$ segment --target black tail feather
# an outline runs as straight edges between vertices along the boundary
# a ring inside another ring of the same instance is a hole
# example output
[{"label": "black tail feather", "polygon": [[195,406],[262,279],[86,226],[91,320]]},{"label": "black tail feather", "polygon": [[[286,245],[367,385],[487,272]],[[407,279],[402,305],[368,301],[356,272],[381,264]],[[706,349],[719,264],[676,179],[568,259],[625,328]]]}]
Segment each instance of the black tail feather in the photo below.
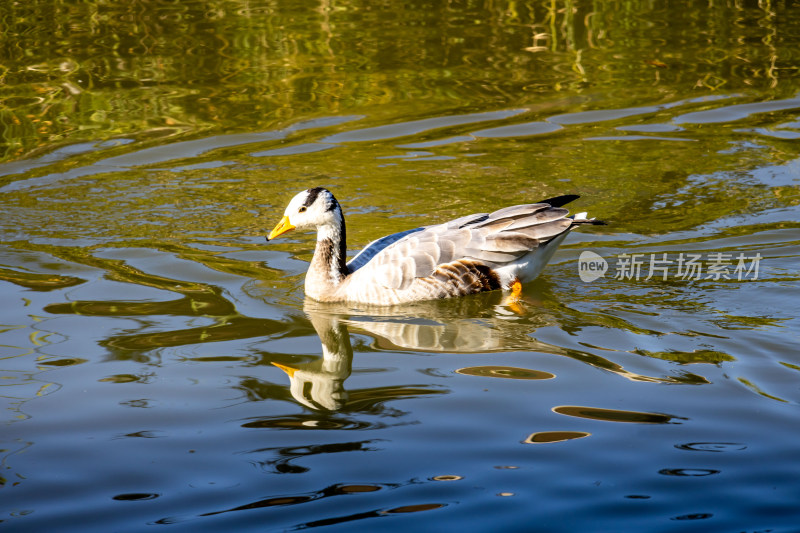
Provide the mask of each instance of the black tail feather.
[{"label": "black tail feather", "polygon": [[[579,195],[572,194],[568,195],[563,195],[548,199],[543,200],[537,203],[543,203],[551,205],[553,207],[560,207],[577,199],[580,197]],[[601,220],[591,219],[585,220],[574,220],[575,225],[581,224],[602,225],[607,225],[607,222]]]},{"label": "black tail feather", "polygon": [[543,200],[537,203],[543,203],[548,204],[554,207],[560,207],[579,198],[581,196],[573,194],[568,195],[564,195],[548,199]]}]

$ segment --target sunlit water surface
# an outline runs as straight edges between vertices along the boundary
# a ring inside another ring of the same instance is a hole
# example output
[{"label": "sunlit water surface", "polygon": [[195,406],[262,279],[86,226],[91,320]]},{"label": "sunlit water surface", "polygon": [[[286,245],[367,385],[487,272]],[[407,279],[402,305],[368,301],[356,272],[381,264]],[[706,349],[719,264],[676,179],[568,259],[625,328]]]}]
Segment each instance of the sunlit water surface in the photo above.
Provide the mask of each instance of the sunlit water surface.
[{"label": "sunlit water surface", "polygon": [[[45,66],[21,63],[4,74],[37,97],[7,95],[4,123],[22,127],[0,167],[0,322],[2,527],[12,531],[140,531],[161,525],[176,531],[278,531],[322,527],[332,530],[525,531],[796,531],[800,522],[800,335],[798,325],[800,245],[800,86],[797,82],[797,31],[773,35],[772,12],[762,7],[729,12],[754,57],[729,54],[726,73],[706,71],[687,59],[725,47],[685,38],[703,33],[700,14],[655,9],[636,18],[633,30],[607,12],[565,19],[564,11],[482,9],[371,11],[346,5],[284,12],[217,6],[206,12],[191,3],[182,20],[167,3],[156,11],[177,42],[218,22],[230,48],[188,40],[189,62],[222,57],[160,81],[155,59],[150,83],[119,62],[79,77],[89,58],[67,64],[59,47]],[[263,239],[295,192],[319,184],[331,189],[345,207],[351,251],[390,232],[564,193],[583,195],[570,207],[610,223],[573,232],[540,279],[526,286],[520,307],[505,306],[500,293],[386,309],[305,302],[301,285],[315,238],[295,233],[267,245]],[[120,49],[77,33],[80,44],[114,58],[175,57],[156,37]],[[380,55],[365,52],[395,18],[408,23]],[[684,37],[685,49],[665,49],[661,35]],[[298,46],[287,50],[257,40],[264,35]],[[342,77],[367,88],[344,95]],[[54,105],[67,119],[43,124]],[[784,19],[798,21],[798,12],[782,5]],[[263,66],[248,51],[253,48],[266,51]],[[117,20],[100,8],[93,20]],[[103,108],[103,101],[116,91],[120,100]]]}]

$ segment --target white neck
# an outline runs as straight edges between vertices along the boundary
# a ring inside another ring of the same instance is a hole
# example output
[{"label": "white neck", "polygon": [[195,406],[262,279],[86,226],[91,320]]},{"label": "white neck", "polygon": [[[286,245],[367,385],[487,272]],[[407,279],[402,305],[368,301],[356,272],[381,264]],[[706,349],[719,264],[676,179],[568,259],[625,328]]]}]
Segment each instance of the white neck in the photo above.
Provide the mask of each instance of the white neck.
[{"label": "white neck", "polygon": [[327,239],[333,242],[338,245],[338,244],[341,239],[341,231],[335,225],[331,224],[325,224],[317,228],[317,242],[322,241]]}]

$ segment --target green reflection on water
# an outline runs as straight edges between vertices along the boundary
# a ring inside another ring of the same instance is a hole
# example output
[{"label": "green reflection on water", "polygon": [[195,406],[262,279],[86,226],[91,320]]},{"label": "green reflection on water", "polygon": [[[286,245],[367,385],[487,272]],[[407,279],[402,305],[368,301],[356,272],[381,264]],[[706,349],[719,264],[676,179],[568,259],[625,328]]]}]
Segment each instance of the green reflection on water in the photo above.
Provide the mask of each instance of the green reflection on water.
[{"label": "green reflection on water", "polygon": [[347,113],[354,109],[366,110],[380,125],[402,108],[405,116],[419,116],[444,109],[467,109],[538,104],[560,94],[578,107],[600,95],[629,99],[632,87],[647,85],[664,98],[690,92],[758,90],[787,95],[796,89],[798,50],[792,45],[800,20],[791,2],[772,2],[753,7],[737,3],[674,9],[666,2],[557,1],[445,3],[433,6],[420,2],[378,4],[360,1],[294,1],[290,2],[198,1],[150,4],[119,4],[94,1],[68,2],[37,0],[5,6],[0,22],[4,43],[0,50],[0,115],[6,146],[0,159],[31,157],[55,144],[129,136],[142,141],[207,133],[269,129],[299,117]]}]

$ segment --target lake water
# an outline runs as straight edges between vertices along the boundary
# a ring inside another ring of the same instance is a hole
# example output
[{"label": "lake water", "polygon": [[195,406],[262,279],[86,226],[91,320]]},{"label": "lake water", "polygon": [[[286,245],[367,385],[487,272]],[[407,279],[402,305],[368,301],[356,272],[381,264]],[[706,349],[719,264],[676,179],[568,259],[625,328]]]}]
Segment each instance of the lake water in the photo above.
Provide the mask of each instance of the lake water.
[{"label": "lake water", "polygon": [[[787,532],[800,530],[800,9],[796,2],[468,2],[208,1],[124,3],[35,1],[1,6],[0,165],[0,516],[3,531],[377,531],[654,531]],[[527,285],[519,308],[505,306],[500,293],[390,308],[318,304],[304,299],[303,281],[315,236],[296,232],[267,245],[264,238],[294,194],[313,185],[329,187],[344,206],[351,252],[388,233],[560,194],[581,194],[569,207],[609,223],[573,231],[540,278]]]}]

